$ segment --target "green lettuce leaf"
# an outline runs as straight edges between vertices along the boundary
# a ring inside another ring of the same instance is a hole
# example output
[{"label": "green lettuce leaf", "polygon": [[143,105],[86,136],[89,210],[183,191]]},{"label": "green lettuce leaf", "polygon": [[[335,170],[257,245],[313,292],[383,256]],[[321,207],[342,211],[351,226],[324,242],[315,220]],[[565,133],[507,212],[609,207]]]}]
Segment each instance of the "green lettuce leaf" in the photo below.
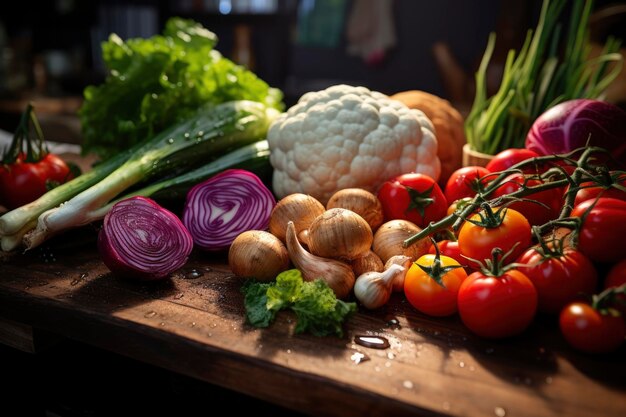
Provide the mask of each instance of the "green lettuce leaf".
[{"label": "green lettuce leaf", "polygon": [[355,302],[347,303],[337,299],[331,288],[321,279],[311,282],[304,282],[300,270],[292,269],[278,275],[275,282],[265,283],[249,281],[244,284],[242,291],[245,295],[244,301],[247,321],[257,327],[268,327],[280,310],[290,309],[295,312],[297,319],[295,333],[301,333],[308,332],[319,337],[331,335],[343,336],[343,324],[348,317],[355,312],[357,308]]},{"label": "green lettuce leaf", "polygon": [[174,17],[167,22],[163,34],[144,39],[137,38],[124,41],[115,34],[111,34],[108,40],[102,44],[102,56],[109,72],[104,83],[87,87],[84,92],[84,101],[79,111],[83,136],[82,149],[84,154],[95,153],[102,159],[106,159],[178,122],[186,119],[205,103],[219,104],[226,101],[242,99],[258,101],[282,111],[284,107],[282,91],[274,88],[243,67],[224,57],[214,48],[218,40],[215,34],[194,21]]}]

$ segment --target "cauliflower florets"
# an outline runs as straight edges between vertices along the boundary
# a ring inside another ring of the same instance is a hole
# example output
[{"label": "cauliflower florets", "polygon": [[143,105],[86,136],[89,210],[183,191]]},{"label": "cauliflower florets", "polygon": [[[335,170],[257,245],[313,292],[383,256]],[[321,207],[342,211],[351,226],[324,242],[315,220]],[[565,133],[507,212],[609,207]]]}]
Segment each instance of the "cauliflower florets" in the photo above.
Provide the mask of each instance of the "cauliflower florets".
[{"label": "cauliflower florets", "polygon": [[387,95],[364,88],[345,85],[336,85],[321,91],[306,93],[297,103],[280,116],[270,127],[267,138],[271,152],[270,161],[274,169],[273,180],[273,189],[278,198],[294,193],[309,194],[325,204],[336,191],[346,188],[363,188],[375,193],[383,182],[395,176],[410,172],[418,172],[428,175],[437,180],[440,174],[440,162],[437,155],[437,142],[432,123],[422,111],[409,108],[401,102],[389,99]]}]

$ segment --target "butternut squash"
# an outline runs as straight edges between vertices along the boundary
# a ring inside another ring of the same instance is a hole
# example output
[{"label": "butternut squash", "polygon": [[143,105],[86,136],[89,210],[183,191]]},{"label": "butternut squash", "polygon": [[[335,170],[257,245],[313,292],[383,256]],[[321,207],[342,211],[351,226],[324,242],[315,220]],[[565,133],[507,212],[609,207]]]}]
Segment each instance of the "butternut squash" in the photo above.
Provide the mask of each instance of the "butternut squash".
[{"label": "butternut squash", "polygon": [[441,174],[439,178],[439,183],[444,185],[451,174],[462,165],[462,149],[466,142],[463,117],[457,109],[453,107],[449,101],[427,92],[419,90],[407,90],[392,95],[391,98],[402,102],[409,107],[423,111],[433,124],[438,142],[438,155],[441,162]]}]

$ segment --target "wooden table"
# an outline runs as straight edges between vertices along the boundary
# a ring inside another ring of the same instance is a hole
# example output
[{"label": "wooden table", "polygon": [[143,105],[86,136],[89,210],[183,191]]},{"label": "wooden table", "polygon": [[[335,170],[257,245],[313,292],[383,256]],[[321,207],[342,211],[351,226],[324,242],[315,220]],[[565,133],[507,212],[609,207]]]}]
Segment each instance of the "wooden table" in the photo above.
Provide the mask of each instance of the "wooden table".
[{"label": "wooden table", "polygon": [[[626,348],[607,356],[593,356],[576,353],[565,345],[552,318],[538,318],[530,329],[521,336],[503,341],[488,341],[471,335],[456,318],[432,319],[418,313],[397,293],[388,305],[374,313],[361,310],[348,321],[344,338],[293,335],[294,317],[284,311],[269,329],[257,329],[245,324],[241,280],[231,275],[223,254],[196,253],[187,265],[166,282],[136,283],[114,277],[101,262],[95,249],[96,228],[83,228],[58,237],[34,251],[2,256],[0,263],[0,340],[25,350],[32,346],[38,330],[74,339],[287,407],[305,414],[331,416],[533,416],[626,416]],[[390,341],[390,348],[381,350],[355,345],[355,335],[382,335]]]}]

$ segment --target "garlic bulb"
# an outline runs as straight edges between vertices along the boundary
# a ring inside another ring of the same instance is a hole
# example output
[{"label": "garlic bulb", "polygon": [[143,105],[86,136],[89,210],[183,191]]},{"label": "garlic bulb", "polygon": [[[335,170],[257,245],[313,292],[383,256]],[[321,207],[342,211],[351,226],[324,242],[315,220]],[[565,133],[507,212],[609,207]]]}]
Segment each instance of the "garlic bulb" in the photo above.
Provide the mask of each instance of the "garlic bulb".
[{"label": "garlic bulb", "polygon": [[355,277],[351,267],[347,264],[337,260],[316,256],[306,251],[297,239],[295,227],[293,221],[289,221],[287,225],[286,236],[286,245],[291,261],[302,274],[304,280],[308,281],[312,281],[319,278],[323,279],[334,292],[338,298],[342,299],[347,297],[350,293],[354,285]]},{"label": "garlic bulb", "polygon": [[350,210],[341,208],[335,208],[327,210],[321,215],[315,218],[308,229],[308,247],[311,253],[315,255],[327,258],[333,258],[350,261],[363,256],[370,250],[373,240],[373,234],[369,225],[362,217]]},{"label": "garlic bulb", "polygon": [[257,230],[249,230],[238,235],[234,240],[230,246],[228,254],[229,267],[235,275],[248,278],[252,277],[258,280],[267,282],[275,279],[278,274],[288,269],[290,265],[289,255],[285,246],[280,240],[269,232]]},{"label": "garlic bulb", "polygon": [[397,274],[405,274],[405,268],[397,264],[392,264],[384,272],[368,272],[359,276],[356,280],[354,287],[354,293],[356,297],[363,306],[369,309],[375,309],[380,307],[387,303],[391,296],[393,283]]},{"label": "garlic bulb", "polygon": [[404,292],[404,280],[409,269],[413,263],[410,257],[403,255],[395,255],[388,259],[384,266],[384,269],[388,269],[393,264],[399,265],[405,268],[405,272],[396,276],[393,282],[393,291],[398,292]]},{"label": "garlic bulb", "polygon": [[429,239],[425,238],[407,247],[403,247],[403,241],[421,231],[421,228],[409,221],[400,219],[396,219],[385,223],[375,232],[372,246],[372,250],[386,263],[388,259],[395,255],[405,255],[410,257],[412,261],[416,260],[422,255],[427,253],[431,243]]},{"label": "garlic bulb", "polygon": [[308,195],[299,193],[295,193],[286,196],[279,201],[273,209],[270,216],[269,227],[269,231],[281,240],[285,241],[287,225],[287,221],[293,221],[296,231],[300,239],[300,233],[307,230],[314,219],[325,212],[325,208],[318,200]]},{"label": "garlic bulb", "polygon": [[381,272],[385,269],[381,259],[375,253],[370,250],[366,255],[351,261],[351,266],[356,276],[360,275],[367,272]]},{"label": "garlic bulb", "polygon": [[383,223],[384,215],[382,205],[377,196],[367,190],[358,188],[349,188],[340,190],[333,194],[327,203],[326,209],[339,208],[344,208],[352,211],[360,215],[370,226],[373,232]]}]

